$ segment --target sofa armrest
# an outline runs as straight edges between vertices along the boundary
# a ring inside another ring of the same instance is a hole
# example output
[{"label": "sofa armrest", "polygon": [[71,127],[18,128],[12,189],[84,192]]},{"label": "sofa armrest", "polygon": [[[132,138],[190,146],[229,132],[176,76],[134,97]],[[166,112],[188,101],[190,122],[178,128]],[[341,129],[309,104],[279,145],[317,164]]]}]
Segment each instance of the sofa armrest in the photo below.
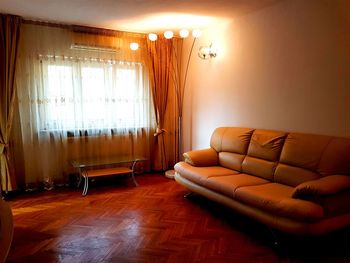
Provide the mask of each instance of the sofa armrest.
[{"label": "sofa armrest", "polygon": [[350,176],[344,175],[331,175],[319,179],[302,183],[297,186],[294,190],[292,194],[292,198],[307,200],[313,200],[318,198],[322,196],[331,195],[341,192],[348,189],[350,190]]},{"label": "sofa armrest", "polygon": [[184,158],[185,158],[185,162],[193,166],[214,166],[218,164],[218,153],[212,148],[207,148],[209,149],[196,150],[187,152],[183,154]]}]

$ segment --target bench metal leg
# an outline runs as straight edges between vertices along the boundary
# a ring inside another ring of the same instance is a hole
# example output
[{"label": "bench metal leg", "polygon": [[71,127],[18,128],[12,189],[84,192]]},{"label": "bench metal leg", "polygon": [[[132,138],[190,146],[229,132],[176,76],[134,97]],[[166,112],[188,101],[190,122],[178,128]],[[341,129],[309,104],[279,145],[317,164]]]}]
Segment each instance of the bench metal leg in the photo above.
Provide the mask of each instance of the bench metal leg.
[{"label": "bench metal leg", "polygon": [[79,188],[82,181],[82,176],[80,171],[79,175],[79,179],[77,184],[77,188]]},{"label": "bench metal leg", "polygon": [[84,196],[88,195],[87,194],[88,188],[88,176],[86,172],[83,173],[84,181],[84,188],[82,194]]},{"label": "bench metal leg", "polygon": [[139,160],[135,160],[132,165],[132,169],[131,176],[133,181],[135,185],[135,186],[139,186],[139,185],[136,180],[135,177],[134,173],[135,175],[135,167],[138,161]]}]

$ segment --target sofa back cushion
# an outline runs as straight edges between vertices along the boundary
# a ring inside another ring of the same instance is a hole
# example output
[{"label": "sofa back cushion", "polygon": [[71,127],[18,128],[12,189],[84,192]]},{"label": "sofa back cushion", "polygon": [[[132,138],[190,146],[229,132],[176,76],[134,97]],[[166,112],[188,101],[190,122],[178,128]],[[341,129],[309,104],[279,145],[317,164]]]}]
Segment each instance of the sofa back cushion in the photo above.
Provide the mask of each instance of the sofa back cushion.
[{"label": "sofa back cushion", "polygon": [[216,129],[212,135],[210,145],[213,148],[218,152],[229,152],[242,154],[246,154],[249,143],[254,129],[247,128],[231,127],[221,127]]},{"label": "sofa back cushion", "polygon": [[245,173],[255,175],[269,180],[273,180],[274,171],[282,149],[287,134],[283,132],[262,130],[255,130],[252,135],[247,154],[242,164],[242,171]]},{"label": "sofa back cushion", "polygon": [[252,135],[247,154],[250,156],[275,162],[279,160],[279,158],[287,133],[283,132],[263,130],[255,130]]},{"label": "sofa back cushion", "polygon": [[247,128],[231,127],[220,127],[215,130],[211,137],[210,146],[214,149],[219,153],[219,162],[221,166],[239,171],[241,171],[241,165],[244,158],[247,152],[252,133],[253,133],[254,129]]},{"label": "sofa back cushion", "polygon": [[304,182],[318,179],[320,176],[318,173],[302,168],[285,164],[281,163],[279,163],[276,168],[274,177],[274,181],[280,183],[294,187]]},{"label": "sofa back cushion", "polygon": [[219,152],[218,157],[219,155],[219,164],[224,167],[227,168],[235,170],[241,172],[242,170],[242,163],[245,157],[245,155],[236,153],[226,152]]},{"label": "sofa back cushion", "polygon": [[295,186],[303,182],[316,179],[320,177],[317,171],[320,161],[325,150],[333,137],[327,136],[296,133],[290,133],[287,137],[281,153],[280,160],[274,176],[274,181],[292,186]]}]

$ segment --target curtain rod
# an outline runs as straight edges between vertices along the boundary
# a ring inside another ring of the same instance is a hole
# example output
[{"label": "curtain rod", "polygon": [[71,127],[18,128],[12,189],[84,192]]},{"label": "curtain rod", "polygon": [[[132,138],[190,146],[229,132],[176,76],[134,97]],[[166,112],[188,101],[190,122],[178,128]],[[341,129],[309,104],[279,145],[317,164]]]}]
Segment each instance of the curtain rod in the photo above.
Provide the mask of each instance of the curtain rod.
[{"label": "curtain rod", "polygon": [[147,36],[146,34],[142,33],[137,33],[108,29],[93,27],[77,25],[65,24],[61,23],[57,23],[45,21],[33,20],[23,19],[23,23],[26,24],[37,25],[44,26],[61,28],[70,30],[77,33],[92,34],[111,36],[115,36],[126,35],[132,37],[146,38]]}]

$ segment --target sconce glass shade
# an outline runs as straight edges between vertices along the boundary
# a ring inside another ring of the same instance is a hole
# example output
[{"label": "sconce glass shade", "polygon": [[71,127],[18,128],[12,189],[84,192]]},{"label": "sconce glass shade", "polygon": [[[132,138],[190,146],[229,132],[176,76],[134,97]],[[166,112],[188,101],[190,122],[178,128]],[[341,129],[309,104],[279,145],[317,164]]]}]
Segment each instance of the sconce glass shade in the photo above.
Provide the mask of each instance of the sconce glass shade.
[{"label": "sconce glass shade", "polygon": [[156,41],[158,37],[157,34],[153,33],[149,33],[148,36],[149,40],[152,41]]},{"label": "sconce glass shade", "polygon": [[134,51],[137,50],[138,50],[139,46],[139,44],[135,42],[131,43],[130,44],[130,49]]},{"label": "sconce glass shade", "polygon": [[171,39],[173,36],[174,35],[172,31],[165,31],[164,33],[164,37],[167,39]]},{"label": "sconce glass shade", "polygon": [[192,36],[195,38],[199,38],[200,37],[202,33],[200,29],[193,29],[192,32]]},{"label": "sconce glass shade", "polygon": [[199,48],[199,51],[200,57],[205,59],[205,58],[209,56],[210,50],[210,48],[209,47],[205,47],[203,46]]},{"label": "sconce glass shade", "polygon": [[189,30],[186,29],[182,29],[182,31],[181,29],[179,33],[181,38],[187,38],[189,35]]},{"label": "sconce glass shade", "polygon": [[212,44],[209,46],[203,46],[199,48],[198,56],[203,59],[207,59],[216,57],[217,56],[217,52],[216,48],[213,47]]}]

